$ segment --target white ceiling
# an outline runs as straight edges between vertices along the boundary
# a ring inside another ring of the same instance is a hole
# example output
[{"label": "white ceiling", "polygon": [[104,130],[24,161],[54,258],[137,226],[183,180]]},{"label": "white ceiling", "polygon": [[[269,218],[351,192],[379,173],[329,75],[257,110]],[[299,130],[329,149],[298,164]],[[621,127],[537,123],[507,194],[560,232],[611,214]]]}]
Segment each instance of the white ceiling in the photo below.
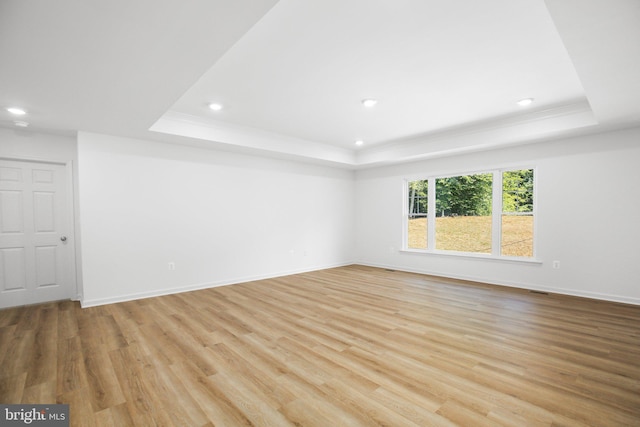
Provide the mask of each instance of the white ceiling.
[{"label": "white ceiling", "polygon": [[[640,92],[640,0],[485,0],[481,2],[470,0],[241,0],[109,0],[1,0],[0,5],[0,106],[20,105],[29,111],[30,129],[58,132],[88,131],[215,148],[233,149],[352,167],[360,167],[531,142],[555,136],[640,125],[640,103],[635,99]],[[0,126],[12,127],[14,118],[2,108]],[[379,104],[369,110],[360,104],[363,98],[376,98]],[[530,107],[520,107],[515,102],[528,96],[536,99]],[[219,102],[225,107],[217,113],[207,108],[209,102]],[[354,146],[355,139],[365,140],[363,147]]]}]

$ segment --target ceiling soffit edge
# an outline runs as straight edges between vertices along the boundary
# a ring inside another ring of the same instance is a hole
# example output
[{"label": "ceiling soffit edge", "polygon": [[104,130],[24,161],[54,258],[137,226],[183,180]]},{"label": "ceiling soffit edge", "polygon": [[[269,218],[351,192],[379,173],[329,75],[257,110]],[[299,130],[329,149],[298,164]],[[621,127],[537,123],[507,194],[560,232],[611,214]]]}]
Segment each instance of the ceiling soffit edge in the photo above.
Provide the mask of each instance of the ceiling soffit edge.
[{"label": "ceiling soffit edge", "polygon": [[598,124],[587,100],[579,100],[569,104],[564,104],[526,113],[473,123],[436,132],[395,141],[357,153],[356,157],[357,165],[364,165],[393,162],[412,161],[417,159],[459,154],[467,152],[485,150],[548,138]]},{"label": "ceiling soffit edge", "polygon": [[288,156],[295,156],[345,165],[355,165],[355,151],[317,142],[306,140],[259,129],[224,122],[211,119],[204,119],[200,117],[173,111],[169,111],[158,120],[149,130],[155,132],[203,140],[257,150],[284,154]]},{"label": "ceiling soffit edge", "polygon": [[149,130],[155,132],[226,144],[243,148],[258,150],[262,153],[268,152],[293,158],[310,159],[354,167],[370,166],[452,155],[485,150],[547,138],[598,124],[586,99],[580,99],[573,102],[519,114],[464,125],[441,131],[390,142],[368,148],[349,150],[327,144],[301,139],[266,131],[171,111],[162,116]]}]

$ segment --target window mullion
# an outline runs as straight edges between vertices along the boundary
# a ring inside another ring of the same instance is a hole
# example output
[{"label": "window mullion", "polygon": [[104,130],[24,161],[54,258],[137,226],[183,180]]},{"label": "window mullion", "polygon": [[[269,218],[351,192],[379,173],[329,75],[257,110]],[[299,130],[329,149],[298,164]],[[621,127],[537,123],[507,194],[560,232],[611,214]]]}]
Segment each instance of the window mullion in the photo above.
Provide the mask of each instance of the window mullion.
[{"label": "window mullion", "polygon": [[402,223],[403,228],[402,241],[402,248],[406,249],[409,248],[408,224],[409,222],[408,218],[409,210],[407,204],[408,196],[409,192],[409,188],[410,180],[404,180],[403,191],[403,219]]},{"label": "window mullion", "polygon": [[497,256],[501,256],[501,239],[502,217],[503,206],[502,205],[502,189],[503,191],[502,174],[500,171],[494,171],[493,174],[492,197],[492,255]]},{"label": "window mullion", "polygon": [[436,179],[430,178],[428,181],[427,223],[427,247],[430,251],[435,249],[436,235],[435,236],[436,230],[435,222],[436,214]]}]

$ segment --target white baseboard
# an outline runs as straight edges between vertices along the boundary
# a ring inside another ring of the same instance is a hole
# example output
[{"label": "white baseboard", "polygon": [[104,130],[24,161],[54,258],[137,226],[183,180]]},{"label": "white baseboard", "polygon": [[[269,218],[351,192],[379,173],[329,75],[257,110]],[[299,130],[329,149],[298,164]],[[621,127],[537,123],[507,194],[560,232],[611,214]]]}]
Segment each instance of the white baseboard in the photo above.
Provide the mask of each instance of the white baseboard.
[{"label": "white baseboard", "polygon": [[422,269],[400,267],[393,265],[364,262],[348,262],[329,265],[262,275],[241,277],[223,281],[195,284],[181,287],[164,289],[105,298],[89,300],[80,299],[81,305],[84,308],[153,297],[211,288],[292,275],[356,264],[365,266],[395,270],[428,275],[439,277],[462,280],[501,286],[560,294],[634,305],[640,305],[640,299],[615,295],[544,286],[540,284],[511,282],[507,283],[471,276],[448,274]]},{"label": "white baseboard", "polygon": [[469,281],[507,287],[546,292],[592,299],[636,305],[640,305],[640,298],[636,298],[623,296],[570,289],[550,287],[533,283],[503,282],[495,281],[477,277],[442,273],[431,271],[424,269],[415,269],[382,264],[363,262],[357,262],[358,265],[388,269],[421,274],[439,277]]},{"label": "white baseboard", "polygon": [[195,284],[173,288],[162,289],[145,292],[122,295],[112,297],[86,300],[81,298],[80,302],[82,308],[92,307],[109,304],[174,294],[217,287],[268,279],[321,270],[345,266],[354,264],[352,262],[341,263],[308,268],[261,275],[240,277],[232,279],[214,282]]}]

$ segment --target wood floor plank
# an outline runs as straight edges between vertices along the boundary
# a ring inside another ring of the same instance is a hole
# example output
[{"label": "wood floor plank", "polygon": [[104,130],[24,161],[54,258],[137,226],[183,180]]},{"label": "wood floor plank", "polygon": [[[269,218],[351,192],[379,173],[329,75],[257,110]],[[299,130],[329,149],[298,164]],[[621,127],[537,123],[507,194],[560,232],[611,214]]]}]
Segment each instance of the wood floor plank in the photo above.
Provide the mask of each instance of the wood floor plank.
[{"label": "wood floor plank", "polygon": [[486,416],[487,414],[477,412],[459,403],[454,399],[449,399],[438,409],[437,413],[456,424],[465,426],[470,425],[481,427],[500,427],[499,423]]},{"label": "wood floor plank", "polygon": [[184,361],[179,363],[173,364],[170,368],[188,391],[191,397],[197,402],[199,407],[214,425],[243,426],[248,426],[252,425],[251,421],[217,386],[196,367],[187,361]]},{"label": "wood floor plank", "polygon": [[0,377],[0,402],[7,404],[17,404],[21,402],[26,382],[27,372],[23,372],[18,374],[10,376],[4,376]]},{"label": "wood floor plank", "polygon": [[250,421],[252,425],[265,427],[276,426],[281,426],[285,427],[294,426],[279,410],[279,406],[272,406],[267,393],[255,387],[249,382],[243,381],[243,377],[239,376],[221,370],[216,374],[211,376],[210,379],[243,413]]},{"label": "wood floor plank", "polygon": [[27,404],[56,404],[56,382],[54,380],[49,382],[42,382],[29,386],[25,387],[20,403]]},{"label": "wood floor plank", "polygon": [[250,363],[249,360],[256,360],[250,357],[244,352],[239,339],[232,342],[219,343],[208,351],[209,356],[219,368],[219,372],[233,372],[240,382],[244,383],[243,387],[246,389],[251,389],[253,393],[262,395],[261,399],[271,406],[277,409],[295,398],[291,393],[283,393],[282,389],[274,393],[273,385],[281,374],[279,371],[275,373],[267,367],[259,359],[258,363]]},{"label": "wood floor plank", "polygon": [[89,325],[83,324],[79,329],[82,348],[83,360],[88,384],[90,392],[87,397],[91,400],[94,410],[97,411],[122,403],[126,401],[115,371],[106,348],[99,343],[104,341],[93,322],[93,328]]},{"label": "wood floor plank", "polygon": [[[156,394],[160,396],[161,402],[165,405],[174,425],[195,426],[201,426],[207,424],[209,420],[204,412],[179,379],[175,375],[169,367],[159,367],[155,370],[156,380],[151,376],[153,386]],[[145,378],[150,378],[146,375]]]},{"label": "wood floor plank", "polygon": [[287,404],[282,409],[283,413],[296,425],[307,426],[324,426],[337,424],[347,426],[362,426],[371,425],[371,420],[359,413],[351,411],[343,405],[342,400],[336,396],[327,395],[325,391],[308,382],[294,373],[290,373],[280,377],[279,381],[282,387],[285,387],[293,392],[298,398]]},{"label": "wood floor plank", "polygon": [[28,365],[29,366],[26,387],[36,386],[43,383],[48,382],[56,383],[57,365],[57,359],[56,354],[58,341],[57,330],[57,323],[58,315],[57,311],[51,308],[41,310],[39,321],[40,323],[35,330],[34,344],[30,352],[31,359]]},{"label": "wood floor plank", "polygon": [[321,399],[313,397],[309,398],[305,397],[301,397],[287,404],[282,410],[283,414],[295,425],[309,427],[324,427],[334,425],[338,419],[341,426],[348,427],[362,427],[364,424],[356,419],[348,413],[341,413],[333,406]]},{"label": "wood floor plank", "polygon": [[146,363],[143,356],[132,346],[126,348],[110,351],[109,355],[125,398],[127,407],[135,425],[145,426],[150,425],[171,425],[171,419],[166,412],[164,406],[155,397],[155,391],[146,377],[148,373],[143,370]]},{"label": "wood floor plank", "polygon": [[324,392],[341,402],[343,407],[349,408],[352,413],[360,415],[370,425],[417,427],[420,426],[408,418],[404,417],[402,413],[390,410],[387,406],[381,404],[378,400],[369,398],[370,393],[364,393],[356,388],[337,379],[331,379],[320,386]]},{"label": "wood floor plank", "polygon": [[173,314],[164,319],[158,319],[159,322],[158,327],[162,335],[162,339],[164,343],[173,343],[173,347],[177,351],[169,358],[174,362],[186,358],[190,360],[207,376],[215,374],[217,371],[215,366],[205,353],[206,347],[200,344],[192,335],[186,334],[181,330],[177,330],[178,324],[173,321]]},{"label": "wood floor plank", "polygon": [[0,366],[2,366],[2,370],[0,370],[0,378],[18,375],[22,373],[26,373],[29,369],[29,363],[33,358],[34,348],[36,347],[35,342],[35,330],[21,330],[16,327],[11,340],[4,354],[0,354]]},{"label": "wood floor plank", "polygon": [[[14,339],[16,327],[14,323],[13,325],[7,325],[0,328],[0,362],[4,361],[3,360],[3,355],[5,355],[9,352],[9,348],[12,344],[13,339]],[[0,375],[0,379],[1,377],[4,375]]]},{"label": "wood floor plank", "polygon": [[100,418],[99,411],[95,411],[91,399],[87,398],[88,395],[94,392],[89,387],[81,389],[77,389],[61,394],[57,395],[57,403],[65,404],[69,404],[69,414],[70,426],[75,427],[83,427],[97,424],[96,418]]},{"label": "wood floor plank", "polygon": [[43,310],[45,310],[52,304],[45,304],[41,305],[35,305],[27,306],[18,311],[16,326],[16,333],[33,330],[39,323],[40,316]]},{"label": "wood floor plank", "polygon": [[57,393],[58,395],[80,389],[88,386],[87,373],[85,368],[81,341],[79,336],[73,336],[75,337],[59,339],[57,351]]},{"label": "wood floor plank", "polygon": [[399,414],[420,426],[447,427],[456,426],[452,422],[436,413],[441,404],[431,405],[422,398],[417,399],[413,396],[411,396],[404,389],[401,394],[395,393],[383,387],[379,387],[373,392],[369,394],[369,397],[390,410]]},{"label": "wood floor plank", "polygon": [[157,425],[178,426],[429,426],[443,427],[462,426],[640,426],[640,307],[553,294],[543,295],[522,290],[355,265],[283,277],[85,309],[69,301],[0,310],[0,403],[69,403],[72,425],[123,426]]},{"label": "wood floor plank", "polygon": [[58,325],[58,335],[59,339],[70,338],[78,335],[78,331],[77,318],[75,314],[76,304],[72,301],[61,301],[57,308],[58,317],[57,321]]},{"label": "wood floor plank", "polygon": [[23,311],[24,313],[24,307],[15,307],[11,308],[0,310],[0,329],[8,326],[16,325],[20,316]]}]

